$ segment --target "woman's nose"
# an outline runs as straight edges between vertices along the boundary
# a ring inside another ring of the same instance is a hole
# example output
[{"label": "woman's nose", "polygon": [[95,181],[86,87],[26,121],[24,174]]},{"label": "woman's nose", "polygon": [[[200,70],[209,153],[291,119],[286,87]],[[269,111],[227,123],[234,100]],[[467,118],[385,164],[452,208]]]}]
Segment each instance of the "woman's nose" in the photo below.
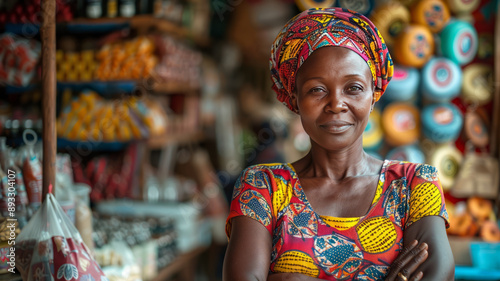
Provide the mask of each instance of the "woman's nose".
[{"label": "woman's nose", "polygon": [[328,99],[327,103],[325,107],[325,111],[328,112],[339,113],[347,111],[347,104],[346,104],[342,93],[340,92],[330,92],[328,95]]}]

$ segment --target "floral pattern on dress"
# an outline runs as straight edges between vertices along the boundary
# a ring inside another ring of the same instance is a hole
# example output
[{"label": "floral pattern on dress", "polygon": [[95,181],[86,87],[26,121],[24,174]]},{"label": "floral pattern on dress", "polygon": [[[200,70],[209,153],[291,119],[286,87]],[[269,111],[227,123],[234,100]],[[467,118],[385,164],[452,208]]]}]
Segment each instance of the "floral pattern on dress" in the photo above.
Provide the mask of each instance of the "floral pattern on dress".
[{"label": "floral pattern on dress", "polygon": [[303,238],[309,238],[313,237],[317,234],[318,220],[316,214],[311,211],[307,206],[303,204],[294,203],[289,205],[285,212],[284,216],[288,218],[287,227],[287,233],[295,237]]},{"label": "floral pattern on dress", "polygon": [[244,215],[253,218],[261,223],[266,226],[270,224],[271,216],[270,208],[268,204],[264,198],[261,194],[255,191],[251,190],[247,190],[242,193],[240,199],[241,209]]},{"label": "floral pattern on dress", "polygon": [[388,193],[385,197],[385,203],[384,201],[385,210],[384,215],[390,218],[400,227],[402,226],[402,221],[405,217],[406,205],[406,181],[405,177],[400,179],[394,180],[391,183],[390,187],[387,192]]},{"label": "floral pattern on dress", "polygon": [[325,236],[314,237],[314,247],[313,251],[315,257],[318,261],[321,268],[338,280],[344,280],[349,278],[360,266],[363,260],[363,254],[359,247],[354,242],[339,235],[325,235]]}]

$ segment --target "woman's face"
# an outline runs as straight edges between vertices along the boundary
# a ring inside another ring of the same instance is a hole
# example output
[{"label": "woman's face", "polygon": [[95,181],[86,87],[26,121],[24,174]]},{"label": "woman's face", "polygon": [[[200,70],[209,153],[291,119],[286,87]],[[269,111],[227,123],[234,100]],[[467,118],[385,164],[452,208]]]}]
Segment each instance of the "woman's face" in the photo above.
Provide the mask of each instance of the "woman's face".
[{"label": "woman's face", "polygon": [[298,71],[296,79],[296,92],[292,98],[292,103],[299,111],[304,129],[315,143],[329,150],[337,150],[350,146],[357,141],[362,142],[361,136],[367,124],[373,102],[373,82],[371,72],[366,62],[355,52],[343,47],[322,47],[311,54]]}]

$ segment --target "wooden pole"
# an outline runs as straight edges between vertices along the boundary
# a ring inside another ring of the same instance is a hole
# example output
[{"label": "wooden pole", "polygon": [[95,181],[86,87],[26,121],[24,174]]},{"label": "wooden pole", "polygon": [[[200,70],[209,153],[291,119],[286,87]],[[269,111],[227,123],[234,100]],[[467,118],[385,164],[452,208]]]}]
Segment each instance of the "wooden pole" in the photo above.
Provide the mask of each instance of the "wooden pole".
[{"label": "wooden pole", "polygon": [[56,63],[55,59],[56,47],[56,36],[55,32],[56,26],[55,18],[56,8],[56,0],[42,0],[41,6],[42,10],[42,24],[40,30],[42,45],[42,79],[43,93],[42,100],[43,122],[43,195],[42,200],[44,200],[49,190],[49,185],[54,186],[55,182],[56,150],[57,146],[56,131],[55,125],[56,123],[55,109],[56,105]]},{"label": "wooden pole", "polygon": [[[492,126],[490,132],[492,132],[490,146],[491,150],[491,154],[493,157],[500,158],[500,140],[500,131],[499,127],[500,123],[500,15],[499,17],[500,9],[500,0],[497,0],[497,13],[495,14],[496,18],[494,36],[495,40],[494,44],[495,48],[494,57],[494,98],[493,119]],[[496,202],[497,208],[497,216],[500,216],[500,186],[496,186],[498,194]],[[500,170],[497,172],[500,173]]]},{"label": "wooden pole", "polygon": [[491,152],[492,156],[499,157],[499,153],[500,146],[499,139],[500,107],[500,43],[500,18],[497,13],[500,12],[500,5],[497,10],[495,26],[495,40],[494,44],[495,48],[494,57],[494,101],[493,120],[491,128],[491,140],[490,144]]}]

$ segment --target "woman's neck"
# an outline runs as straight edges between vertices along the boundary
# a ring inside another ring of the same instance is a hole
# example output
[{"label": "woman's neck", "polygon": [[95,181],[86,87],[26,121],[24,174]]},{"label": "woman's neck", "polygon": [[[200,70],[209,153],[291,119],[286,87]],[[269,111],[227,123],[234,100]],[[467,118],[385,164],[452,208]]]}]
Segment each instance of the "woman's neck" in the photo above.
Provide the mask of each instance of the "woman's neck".
[{"label": "woman's neck", "polygon": [[318,145],[313,143],[310,151],[302,160],[300,169],[303,175],[307,177],[326,177],[339,182],[347,178],[370,175],[379,172],[374,170],[373,159],[367,154],[364,151],[361,144],[354,143],[354,144],[344,149],[336,151],[329,151]]}]

